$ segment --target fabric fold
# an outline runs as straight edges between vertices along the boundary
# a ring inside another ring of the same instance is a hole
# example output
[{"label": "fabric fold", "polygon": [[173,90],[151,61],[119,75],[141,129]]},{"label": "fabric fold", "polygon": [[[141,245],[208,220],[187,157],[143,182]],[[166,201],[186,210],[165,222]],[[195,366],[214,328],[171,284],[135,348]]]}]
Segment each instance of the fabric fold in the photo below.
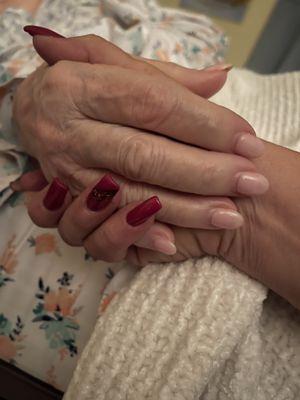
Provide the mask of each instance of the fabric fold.
[{"label": "fabric fold", "polygon": [[[257,324],[261,314],[263,301],[267,291],[259,284],[218,259],[208,258],[203,261],[191,260],[179,265],[151,265],[142,270],[136,277],[128,289],[120,293],[107,309],[105,316],[99,319],[89,343],[83,354],[67,394],[64,400],[115,399],[196,399],[198,394],[206,391],[210,397],[213,390],[208,384],[212,379],[220,382],[226,378],[241,390],[253,388],[256,374],[250,374],[246,381],[245,375],[249,370],[241,355],[245,349],[254,344],[254,355],[260,351],[260,341],[251,327]],[[256,363],[254,372],[260,373]],[[226,372],[218,377],[220,369]],[[227,363],[231,358],[231,366]]]}]

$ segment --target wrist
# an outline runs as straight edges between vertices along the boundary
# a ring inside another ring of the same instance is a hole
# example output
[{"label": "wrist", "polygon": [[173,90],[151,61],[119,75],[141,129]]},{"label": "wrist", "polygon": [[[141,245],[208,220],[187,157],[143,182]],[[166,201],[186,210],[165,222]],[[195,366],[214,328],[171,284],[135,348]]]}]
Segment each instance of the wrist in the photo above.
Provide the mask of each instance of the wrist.
[{"label": "wrist", "polygon": [[300,208],[299,204],[300,194],[300,182],[299,178],[300,164],[300,154],[282,147],[266,142],[266,152],[263,156],[255,161],[258,170],[266,176],[270,183],[270,189],[265,195],[257,197],[237,199],[236,203],[245,221],[243,227],[236,231],[228,231],[223,235],[219,248],[221,256],[229,262],[269,287],[295,305],[300,308],[300,268],[298,268],[300,253],[300,237],[299,233],[300,219]]}]

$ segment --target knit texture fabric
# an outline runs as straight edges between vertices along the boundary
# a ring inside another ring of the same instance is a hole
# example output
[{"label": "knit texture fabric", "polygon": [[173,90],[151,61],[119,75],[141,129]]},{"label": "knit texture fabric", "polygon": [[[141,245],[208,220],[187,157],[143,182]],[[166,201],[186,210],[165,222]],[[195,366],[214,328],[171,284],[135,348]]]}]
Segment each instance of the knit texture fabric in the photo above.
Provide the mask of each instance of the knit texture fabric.
[{"label": "knit texture fabric", "polygon": [[[138,273],[128,287],[123,289],[114,299],[103,316],[98,321],[78,364],[64,400],[200,400],[291,400],[300,398],[300,313],[273,293],[267,294],[266,288],[223,261],[209,257],[198,260],[191,260],[178,264],[149,265]],[[213,100],[230,108],[245,117],[254,127],[258,135],[268,140],[300,151],[300,73],[264,77],[248,71],[232,71],[225,87]]]}]

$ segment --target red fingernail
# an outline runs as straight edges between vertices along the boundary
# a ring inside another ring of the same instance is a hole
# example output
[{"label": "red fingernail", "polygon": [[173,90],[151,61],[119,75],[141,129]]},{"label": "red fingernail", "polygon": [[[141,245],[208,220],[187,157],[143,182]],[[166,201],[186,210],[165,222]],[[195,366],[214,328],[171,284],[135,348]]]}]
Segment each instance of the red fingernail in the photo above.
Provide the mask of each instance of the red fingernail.
[{"label": "red fingernail", "polygon": [[33,37],[37,35],[46,36],[50,36],[59,38],[63,38],[65,37],[59,34],[54,31],[50,30],[50,29],[39,26],[33,25],[28,25],[24,27],[23,26],[23,30],[29,34]]},{"label": "red fingernail", "polygon": [[68,187],[62,183],[59,179],[60,178],[54,178],[52,182],[44,199],[43,203],[46,209],[50,210],[48,211],[53,211],[58,209],[63,205],[65,197],[68,191]]},{"label": "red fingernail", "polygon": [[87,197],[87,207],[92,211],[98,211],[104,208],[108,205],[119,190],[119,186],[113,179],[110,175],[105,175],[94,187]]},{"label": "red fingernail", "polygon": [[137,226],[143,223],[156,213],[162,208],[162,206],[157,196],[153,196],[136,207],[127,214],[127,223],[132,226]]}]

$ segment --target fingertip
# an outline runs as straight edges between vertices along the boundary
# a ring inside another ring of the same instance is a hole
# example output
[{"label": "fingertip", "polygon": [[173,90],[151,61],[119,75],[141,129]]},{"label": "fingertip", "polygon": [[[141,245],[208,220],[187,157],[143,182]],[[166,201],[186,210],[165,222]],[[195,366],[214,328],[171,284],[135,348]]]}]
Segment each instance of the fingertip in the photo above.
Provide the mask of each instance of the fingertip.
[{"label": "fingertip", "polygon": [[175,243],[175,236],[172,230],[166,225],[156,222],[150,227],[141,239],[135,242],[136,247],[144,248],[156,251],[168,255],[174,255],[177,251]]},{"label": "fingertip", "polygon": [[227,209],[223,209],[219,208],[221,209],[216,209],[212,212],[211,217],[211,222],[212,226],[218,229],[223,229],[234,230],[239,228],[243,225],[244,221],[243,217],[239,212],[232,210]]},{"label": "fingertip", "polygon": [[152,196],[152,197],[139,204],[130,211],[129,212],[126,217],[126,221],[130,226],[135,227],[141,225],[147,221],[157,213],[162,207],[162,205],[158,197],[159,196]]},{"label": "fingertip", "polygon": [[212,72],[216,71],[221,72],[228,72],[232,70],[233,66],[233,64],[227,63],[223,63],[219,64],[216,64],[208,67],[204,69],[204,71],[208,71]]},{"label": "fingertip", "polygon": [[254,159],[259,157],[262,156],[265,151],[265,145],[263,141],[257,137],[247,132],[243,133],[244,132],[237,134],[237,137],[235,145],[235,153],[248,158]]},{"label": "fingertip", "polygon": [[177,252],[177,248],[175,244],[171,241],[165,238],[161,237],[156,237],[158,238],[154,238],[153,243],[153,247],[152,245],[151,249],[159,252],[166,255],[175,255]]},{"label": "fingertip", "polygon": [[63,205],[67,194],[69,190],[67,186],[57,177],[55,178],[54,178],[48,189],[46,194],[43,200],[43,204],[45,208],[49,211],[56,211],[60,209]]},{"label": "fingertip", "polygon": [[48,183],[41,170],[35,170],[26,173],[14,181],[10,183],[10,186],[12,190],[17,192],[22,191],[39,191],[46,187]]}]

